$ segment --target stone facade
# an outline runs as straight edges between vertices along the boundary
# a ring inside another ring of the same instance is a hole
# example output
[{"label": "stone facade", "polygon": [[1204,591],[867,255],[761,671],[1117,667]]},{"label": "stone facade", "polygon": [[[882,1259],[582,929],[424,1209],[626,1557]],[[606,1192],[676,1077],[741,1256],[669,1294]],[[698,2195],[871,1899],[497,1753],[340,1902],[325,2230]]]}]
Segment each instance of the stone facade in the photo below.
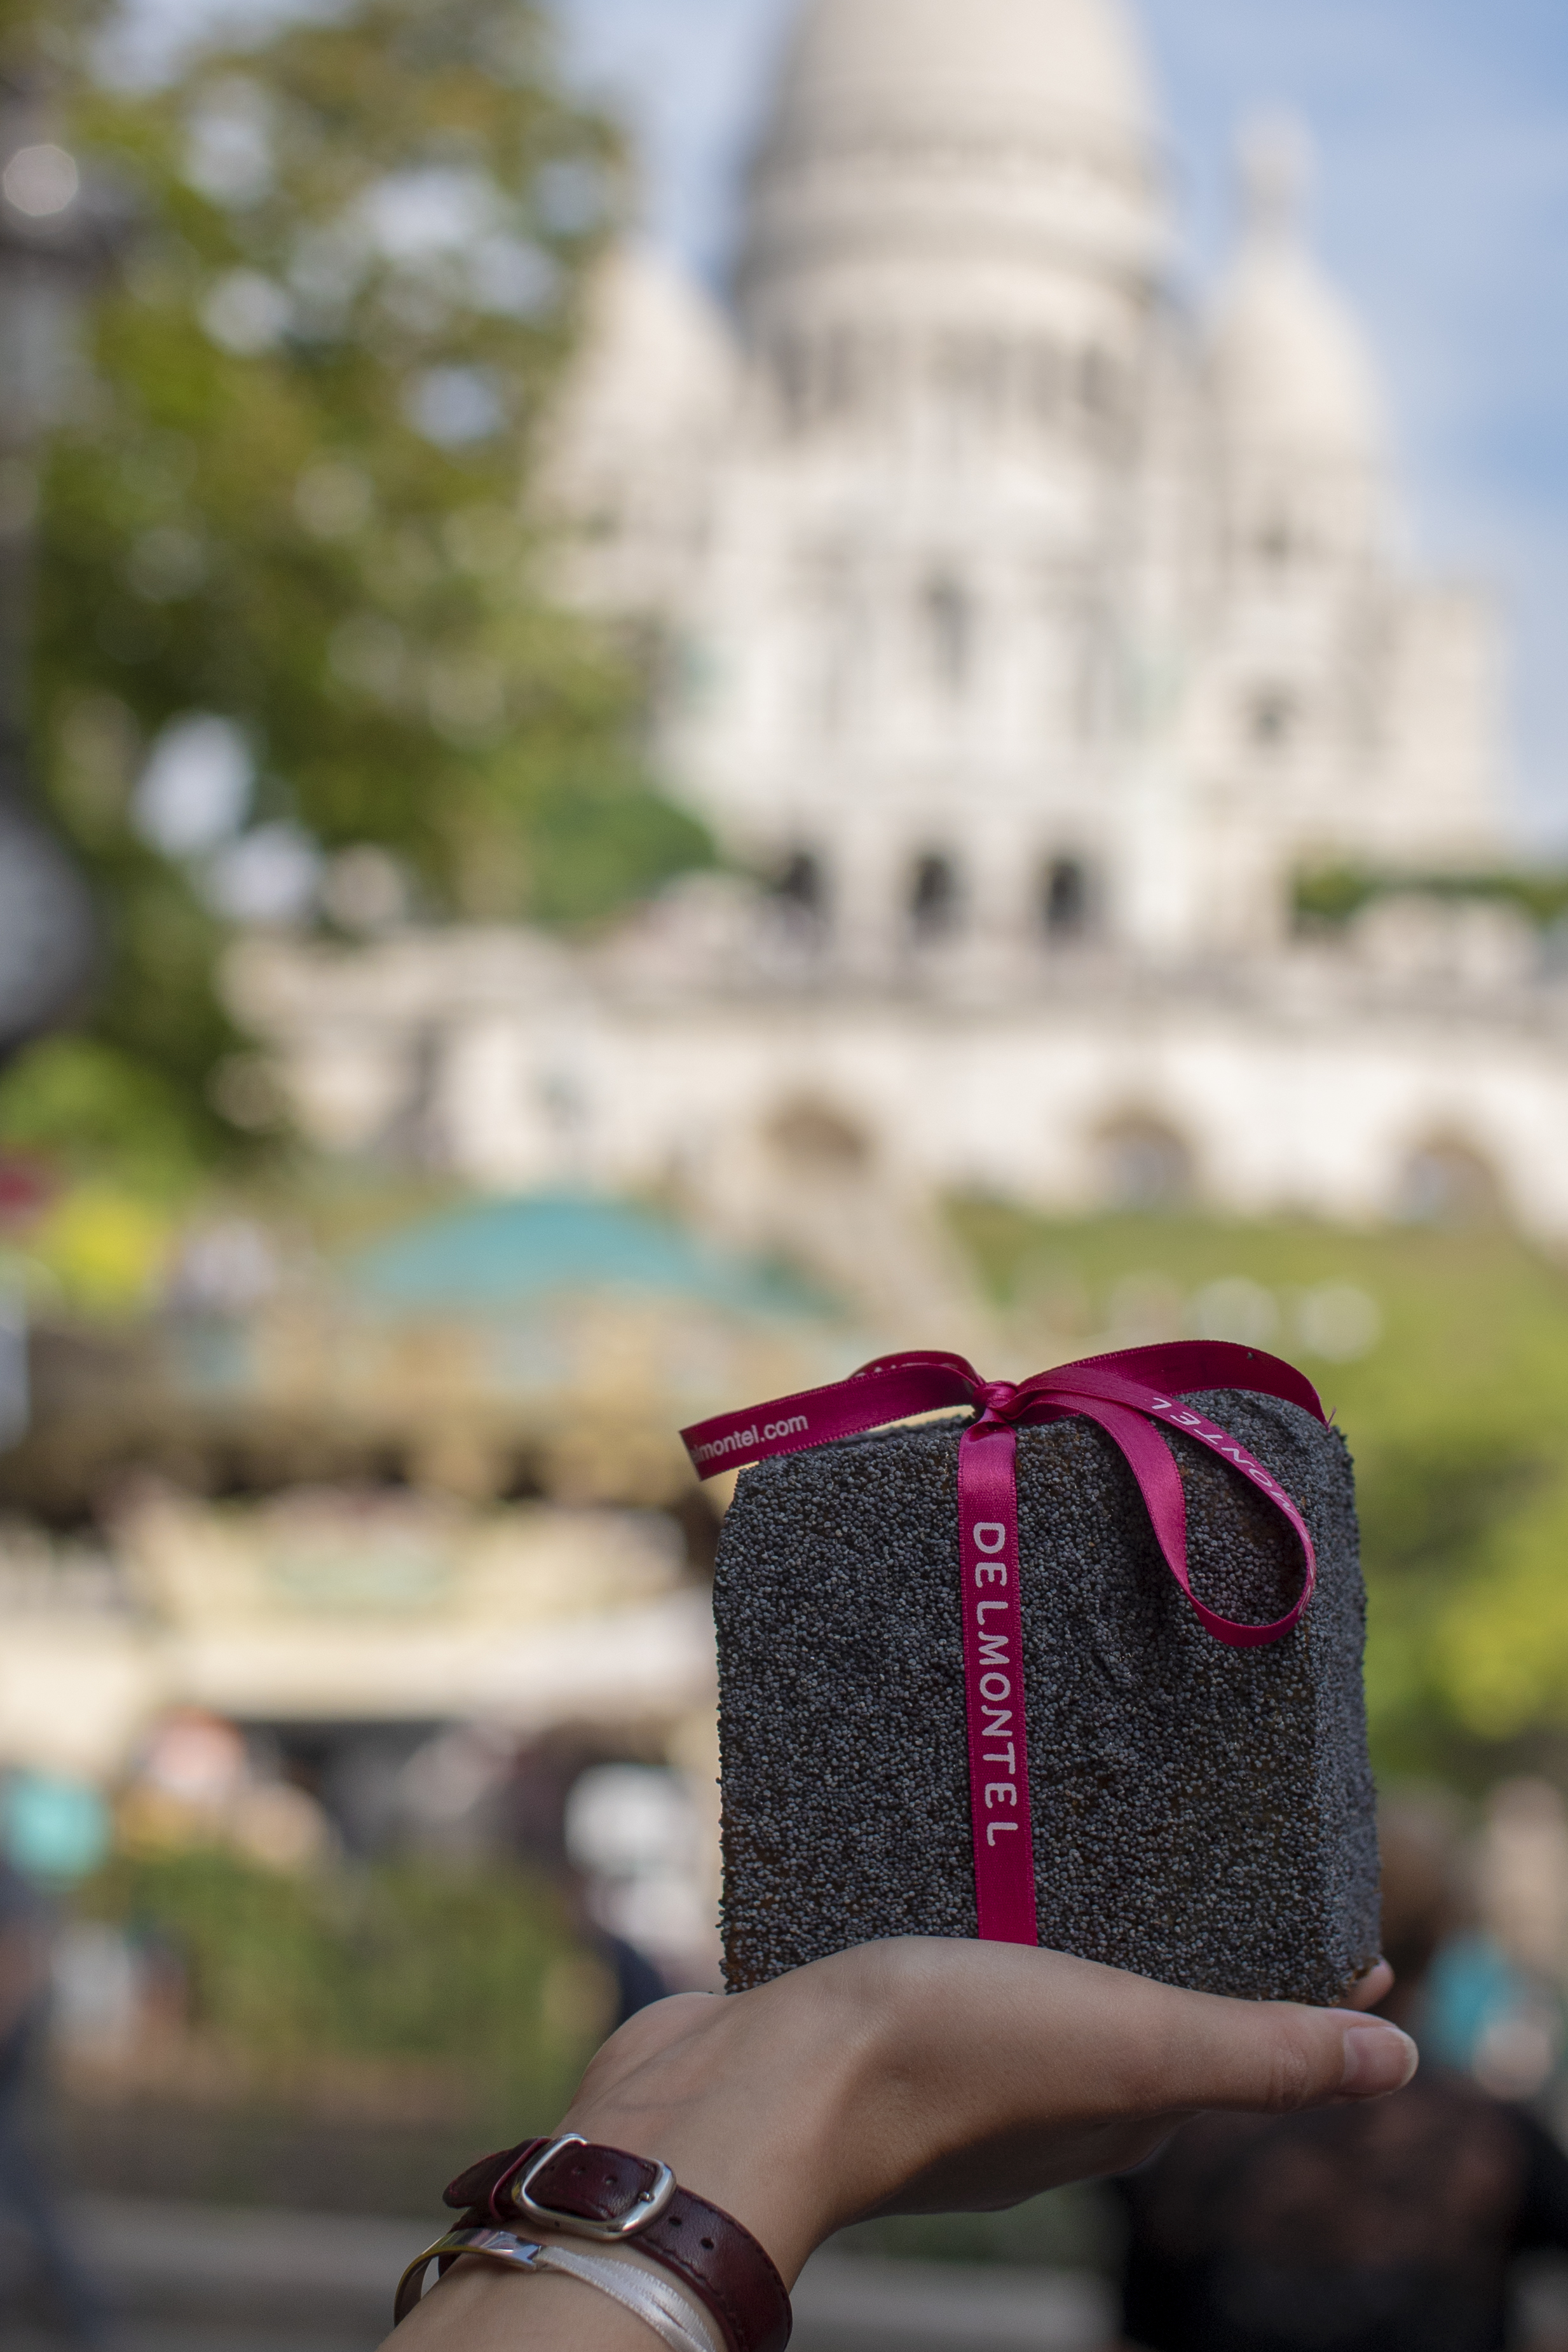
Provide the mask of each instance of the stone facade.
[{"label": "stone facade", "polygon": [[1386,425],[1367,352],[1303,241],[1301,157],[1278,130],[1249,146],[1239,248],[1207,310],[1175,299],[1157,132],[1131,29],[1108,0],[808,0],[788,47],[750,180],[728,313],[650,254],[612,257],[550,457],[573,596],[665,646],[658,749],[668,789],[702,813],[747,880],[687,884],[598,949],[570,951],[523,932],[400,934],[347,952],[256,940],[236,960],[232,991],[310,1133],[347,1150],[401,1139],[486,1185],[663,1186],[746,1240],[801,1244],[898,1325],[946,1328],[953,1296],[925,1205],[943,1188],[971,1186],[1060,1209],[1192,1195],[1239,1213],[1301,1211],[1354,1221],[1500,1206],[1541,1237],[1568,1237],[1568,1003],[1529,928],[1500,907],[1411,896],[1375,906],[1333,945],[1292,935],[1291,891],[1302,867],[1352,863],[1428,877],[1494,863],[1504,851],[1497,642],[1482,600],[1411,574],[1399,557]]},{"label": "stone facade", "polygon": [[672,648],[663,747],[666,773],[734,852],[789,890],[816,919],[824,955],[843,971],[883,976],[963,935],[1023,958],[1094,933],[1139,961],[1183,961],[1278,943],[1301,866],[1341,861],[1438,870],[1495,857],[1501,830],[1495,646],[1486,607],[1464,592],[1412,578],[1397,560],[1385,426],[1369,355],[1303,240],[1301,159],[1288,130],[1255,133],[1244,155],[1245,215],[1237,255],[1207,313],[1174,299],[1156,133],[1131,35],[1109,0],[991,0],[959,12],[933,0],[812,0],[789,47],[751,176],[730,321],[654,264],[622,256],[606,281],[590,385],[567,421],[559,464],[565,504],[593,530],[578,561],[577,591],[612,613],[643,612]]}]

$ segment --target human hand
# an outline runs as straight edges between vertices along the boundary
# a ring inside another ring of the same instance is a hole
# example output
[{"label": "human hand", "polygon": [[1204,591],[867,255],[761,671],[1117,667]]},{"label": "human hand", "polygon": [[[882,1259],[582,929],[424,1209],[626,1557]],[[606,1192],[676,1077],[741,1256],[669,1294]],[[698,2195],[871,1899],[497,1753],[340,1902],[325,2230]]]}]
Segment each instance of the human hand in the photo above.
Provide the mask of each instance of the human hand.
[{"label": "human hand", "polygon": [[[1186,2115],[1211,2105],[1280,2110],[1395,2089],[1415,2071],[1415,2045],[1385,2022],[1352,2014],[1193,1994],[1061,1954],[998,1944],[913,1938],[861,1946],[733,2000],[685,1995],[642,2012],[607,2043],[591,2064],[563,2127],[668,2161],[686,2186],[735,2211],[791,2274],[821,2239],[866,2213],[998,2209],[1068,2181],[1139,2163]],[[1364,2006],[1387,1989],[1385,1970],[1360,1989]]]},{"label": "human hand", "polygon": [[[1186,1992],[1057,1953],[995,1944],[912,1938],[857,1947],[739,1997],[677,1996],[635,2016],[596,2055],[561,2128],[669,2163],[685,2187],[727,2209],[758,2238],[790,2283],[815,2245],[865,2213],[1000,2208],[1066,2181],[1138,2163],[1186,2116],[1207,2106],[1281,2111],[1394,2091],[1415,2071],[1415,2046],[1392,2025],[1349,2011],[1246,2002]],[[472,2352],[570,2343],[580,2352],[638,2352],[643,2325],[565,2280],[516,2281],[465,2263],[398,2332],[395,2352],[430,2352],[445,2342]],[[1383,1968],[1358,1990],[1363,2007],[1381,1998],[1392,1979]]]}]

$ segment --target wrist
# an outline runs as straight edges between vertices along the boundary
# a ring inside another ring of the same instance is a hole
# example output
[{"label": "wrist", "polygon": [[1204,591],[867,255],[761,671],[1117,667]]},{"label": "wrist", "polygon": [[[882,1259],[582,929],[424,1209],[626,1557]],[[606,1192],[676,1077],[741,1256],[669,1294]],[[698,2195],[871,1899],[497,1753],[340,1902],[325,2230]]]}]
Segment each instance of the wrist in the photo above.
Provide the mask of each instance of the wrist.
[{"label": "wrist", "polygon": [[653,2341],[643,2320],[571,2280],[549,2275],[523,2281],[481,2261],[464,2259],[384,2344],[382,2352],[557,2352],[566,2344],[575,2352],[649,2352]]},{"label": "wrist", "polygon": [[808,2049],[793,2048],[789,2066],[779,2065],[765,2021],[760,2033],[753,1995],[744,2002],[695,1996],[676,2036],[665,2035],[643,2063],[594,2063],[560,2128],[669,2165],[683,2188],[723,2209],[758,2240],[789,2285],[814,2248],[854,2214],[856,2187],[845,2154],[863,2069],[866,2038],[861,2021],[825,2020]]},{"label": "wrist", "polygon": [[[724,2206],[681,2183],[664,2160],[567,2130],[482,2158],[448,2185],[444,2200],[462,2217],[406,2269],[394,2302],[399,2319],[415,2308],[432,2263],[444,2268],[472,2261],[530,2275],[571,2277],[632,2312],[674,2352],[785,2352],[790,2331],[789,2297],[784,2279],[761,2240]],[[650,2100],[636,2101],[639,2145],[698,2146],[711,2163],[714,2134],[688,2064],[685,2098],[678,2102],[686,2129],[661,2130]],[[614,2127],[617,2105],[600,2097],[594,2110]],[[703,2126],[695,2140],[689,2127],[695,2118]]]}]

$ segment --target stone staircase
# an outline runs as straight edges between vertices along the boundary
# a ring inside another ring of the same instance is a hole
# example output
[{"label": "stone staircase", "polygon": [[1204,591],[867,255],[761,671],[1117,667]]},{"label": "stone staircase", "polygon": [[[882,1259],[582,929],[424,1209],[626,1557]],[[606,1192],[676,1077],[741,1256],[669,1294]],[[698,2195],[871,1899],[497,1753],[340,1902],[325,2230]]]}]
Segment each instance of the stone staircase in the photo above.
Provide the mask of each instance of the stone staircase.
[{"label": "stone staircase", "polygon": [[[438,2224],[99,2198],[77,2209],[78,2247],[118,2314],[112,2352],[375,2352],[388,2328],[392,2287],[402,2265],[435,2233]],[[794,2352],[1102,2352],[1113,2335],[1111,2300],[1102,2282],[1089,2276],[1040,2270],[968,2268],[845,2255],[828,2250],[814,2259],[797,2289]],[[61,2339],[0,2309],[0,2341],[12,2352],[55,2352]]]}]

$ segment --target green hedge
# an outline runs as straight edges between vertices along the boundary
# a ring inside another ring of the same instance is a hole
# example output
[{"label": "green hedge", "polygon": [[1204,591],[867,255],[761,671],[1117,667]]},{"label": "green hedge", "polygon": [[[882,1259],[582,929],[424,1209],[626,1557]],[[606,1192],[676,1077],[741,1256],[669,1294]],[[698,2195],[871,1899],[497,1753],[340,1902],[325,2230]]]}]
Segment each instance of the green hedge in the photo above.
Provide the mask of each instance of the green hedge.
[{"label": "green hedge", "polygon": [[[1175,1336],[1205,1286],[1239,1277],[1272,1293],[1281,1329],[1260,1342],[1301,1363],[1337,1416],[1355,1459],[1370,1603],[1367,1683],[1375,1760],[1383,1773],[1432,1773],[1479,1790],[1503,1769],[1559,1769],[1568,1730],[1568,1272],[1501,1230],[1402,1227],[1356,1234],[1306,1223],[1243,1223],[1190,1215],[1135,1214],[1054,1222],[977,1201],[954,1213],[995,1300],[1009,1314],[1019,1357],[997,1368],[1012,1378],[1043,1368],[1042,1349],[1062,1360],[1114,1343],[1113,1310],[1118,1296],[1150,1298],[1167,1327],[1135,1336]],[[1301,1294],[1322,1283],[1352,1283],[1375,1299],[1384,1326],[1378,1342],[1356,1361],[1330,1362],[1307,1352],[1294,1326]]]},{"label": "green hedge", "polygon": [[474,2113],[518,2132],[554,2122],[608,2022],[611,1991],[601,1965],[575,1940],[554,1891],[512,1869],[456,1871],[417,1861],[295,1876],[267,1871],[222,1850],[191,1850],[114,1862],[81,1892],[80,1908],[175,1955],[187,1980],[190,2027],[240,2061],[253,2081],[293,2100],[308,2092],[312,2062],[346,2059],[444,2063],[467,2087]]}]

